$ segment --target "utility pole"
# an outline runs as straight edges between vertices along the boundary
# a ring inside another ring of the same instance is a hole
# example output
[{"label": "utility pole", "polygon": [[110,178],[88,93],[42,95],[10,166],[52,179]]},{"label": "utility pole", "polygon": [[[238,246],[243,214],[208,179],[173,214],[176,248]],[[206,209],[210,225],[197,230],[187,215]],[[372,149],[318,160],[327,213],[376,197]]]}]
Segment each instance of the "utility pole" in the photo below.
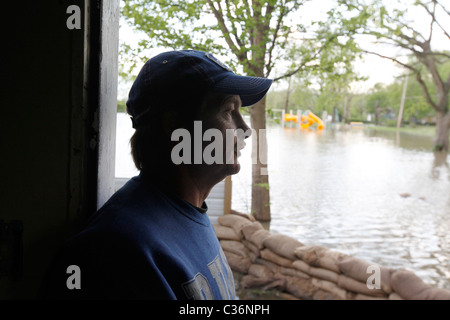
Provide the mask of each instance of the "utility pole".
[{"label": "utility pole", "polygon": [[397,129],[399,129],[401,125],[403,114],[405,100],[407,88],[409,73],[408,73],[405,80],[402,94],[401,103],[397,121]]}]

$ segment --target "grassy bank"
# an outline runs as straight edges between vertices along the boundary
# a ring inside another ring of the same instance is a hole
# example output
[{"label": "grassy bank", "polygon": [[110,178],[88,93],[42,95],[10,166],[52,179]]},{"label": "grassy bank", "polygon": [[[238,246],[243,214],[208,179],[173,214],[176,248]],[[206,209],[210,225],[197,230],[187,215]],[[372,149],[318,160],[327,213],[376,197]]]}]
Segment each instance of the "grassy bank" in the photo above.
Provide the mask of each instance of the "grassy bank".
[{"label": "grassy bank", "polygon": [[411,134],[427,136],[434,137],[436,129],[435,126],[416,126],[414,127],[410,126],[402,127],[398,129],[395,127],[381,126],[371,125],[366,126],[366,128],[370,130],[384,131],[389,132],[395,132],[398,130],[401,132]]}]

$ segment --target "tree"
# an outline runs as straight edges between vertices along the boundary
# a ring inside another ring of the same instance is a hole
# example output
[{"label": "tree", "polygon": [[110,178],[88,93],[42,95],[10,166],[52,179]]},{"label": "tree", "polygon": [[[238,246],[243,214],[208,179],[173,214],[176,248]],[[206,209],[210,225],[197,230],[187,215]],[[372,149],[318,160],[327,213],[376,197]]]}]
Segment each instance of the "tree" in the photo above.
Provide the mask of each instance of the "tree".
[{"label": "tree", "polygon": [[[450,18],[450,8],[444,6],[443,2],[436,0],[419,0],[409,1],[409,6],[403,7],[399,1],[391,1],[385,6],[382,0],[372,0],[368,1],[356,0],[337,0],[340,6],[331,13],[335,23],[341,24],[341,32],[356,36],[360,35],[373,37],[376,44],[387,45],[398,49],[409,58],[407,61],[397,54],[384,53],[377,49],[370,49],[361,46],[360,49],[364,52],[388,59],[405,68],[419,83],[425,96],[426,101],[434,110],[436,114],[436,131],[434,141],[434,150],[448,152],[449,148],[450,120],[449,103],[450,79],[450,72],[443,73],[438,71],[438,66],[450,61],[450,52],[435,50],[432,46],[432,41],[438,32],[443,35],[444,41],[450,40],[450,30],[446,29],[443,21]],[[428,29],[426,34],[412,22],[408,20],[407,13],[411,8],[421,9],[423,13],[423,21],[428,20]],[[426,79],[431,76],[432,86],[428,85]],[[434,89],[437,95],[431,94]]]},{"label": "tree", "polygon": [[[302,70],[324,50],[335,38],[300,37],[308,29],[300,23],[293,22],[292,16],[307,0],[230,0],[126,0],[122,12],[126,20],[136,29],[144,32],[148,36],[140,42],[138,50],[160,46],[176,49],[192,49],[201,50],[224,56],[231,54],[236,58],[223,61],[249,76],[270,77],[276,63],[289,59],[289,48],[295,46],[308,49],[301,50],[304,54],[298,59],[293,60],[291,68],[285,73],[273,80],[279,80],[293,75]],[[257,161],[252,161],[252,214],[260,221],[270,221],[270,199],[267,166],[259,157]],[[266,125],[266,102],[265,98],[250,108],[251,126],[259,137],[253,141],[257,142],[258,154],[267,160],[266,139],[265,133]],[[132,48],[125,46],[124,53],[130,53]]]}]

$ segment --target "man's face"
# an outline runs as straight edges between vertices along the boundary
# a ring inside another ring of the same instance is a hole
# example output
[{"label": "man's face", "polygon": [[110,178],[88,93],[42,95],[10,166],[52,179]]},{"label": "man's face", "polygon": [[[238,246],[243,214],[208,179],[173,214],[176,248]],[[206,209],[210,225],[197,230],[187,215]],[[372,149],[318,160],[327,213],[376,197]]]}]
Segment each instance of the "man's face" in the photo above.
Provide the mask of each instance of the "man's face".
[{"label": "man's face", "polygon": [[[240,150],[244,148],[245,144],[244,140],[250,136],[251,131],[245,122],[240,112],[241,105],[242,105],[240,97],[236,95],[212,94],[206,98],[201,117],[203,134],[203,138],[209,141],[203,141],[203,169],[212,175],[216,175],[222,179],[229,175],[238,173],[240,169],[240,165],[238,161],[240,154]],[[208,158],[216,160],[208,164]],[[221,153],[218,149],[220,145],[222,148]],[[216,141],[216,139],[221,139],[221,141]],[[219,136],[218,132],[222,133]],[[222,152],[222,157],[219,156]]]}]

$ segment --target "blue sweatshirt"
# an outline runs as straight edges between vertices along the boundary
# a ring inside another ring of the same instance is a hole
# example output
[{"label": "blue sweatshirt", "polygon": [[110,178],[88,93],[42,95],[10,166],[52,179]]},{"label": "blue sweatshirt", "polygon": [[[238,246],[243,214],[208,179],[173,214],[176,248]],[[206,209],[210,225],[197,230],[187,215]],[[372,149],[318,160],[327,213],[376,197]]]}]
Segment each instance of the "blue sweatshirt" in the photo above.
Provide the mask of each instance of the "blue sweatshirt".
[{"label": "blue sweatshirt", "polygon": [[[200,209],[173,195],[163,192],[154,186],[146,182],[142,174],[131,179],[109,199],[83,231],[65,243],[50,270],[48,279],[44,284],[43,297],[51,298],[122,299],[235,299],[235,291],[233,275],[218,241],[213,227],[206,213],[206,203]],[[78,274],[74,271],[74,267],[68,270],[68,266],[77,266]]]}]

